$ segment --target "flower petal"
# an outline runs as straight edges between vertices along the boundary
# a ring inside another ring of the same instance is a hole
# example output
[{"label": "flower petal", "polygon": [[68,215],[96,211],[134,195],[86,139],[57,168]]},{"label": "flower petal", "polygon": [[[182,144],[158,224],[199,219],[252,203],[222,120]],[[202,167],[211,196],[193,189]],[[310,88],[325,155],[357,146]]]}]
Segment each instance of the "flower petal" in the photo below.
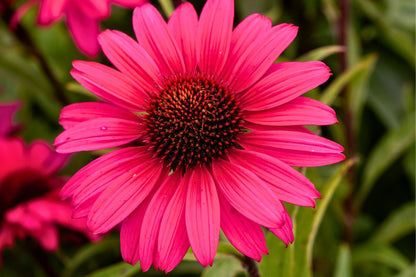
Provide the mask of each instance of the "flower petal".
[{"label": "flower petal", "polygon": [[65,7],[66,0],[44,0],[40,1],[40,6],[38,16],[38,24],[43,25],[48,25],[57,20],[62,16],[64,7]]},{"label": "flower petal", "polygon": [[295,129],[293,130],[286,129],[271,131],[257,131],[241,134],[239,144],[245,149],[263,153],[275,157],[291,166],[309,167],[310,166],[319,166],[331,164],[339,162],[345,159],[344,155],[339,152],[343,152],[343,147],[334,142],[319,136],[309,133],[302,132]]},{"label": "flower petal", "polygon": [[142,88],[142,91],[137,91],[137,93],[141,93],[140,99],[144,99],[148,96],[146,92],[154,91],[157,84],[161,86],[160,79],[161,74],[156,64],[143,47],[140,45],[130,37],[121,32],[116,31],[106,30],[99,35],[98,39],[104,53],[115,66],[123,73],[130,77],[134,81],[135,81],[138,87]]},{"label": "flower petal", "polygon": [[291,219],[288,213],[286,211],[285,216],[285,220],[283,225],[279,228],[273,229],[275,228],[271,228],[270,231],[282,240],[288,247],[289,243],[293,243],[294,239],[293,228],[293,224]]},{"label": "flower petal", "polygon": [[140,147],[129,147],[113,151],[102,156],[96,159],[85,166],[72,176],[60,191],[60,196],[63,200],[73,196],[75,191],[84,189],[85,186],[89,185],[91,181],[96,180],[95,175],[93,179],[89,177],[95,174],[100,174],[97,176],[104,176],[102,173],[116,168],[122,168],[124,167],[123,163],[137,159],[142,155],[144,149]]},{"label": "flower petal", "polygon": [[268,109],[281,105],[290,101],[325,82],[331,74],[329,69],[324,63],[314,61],[312,62],[285,62],[274,64],[262,79],[252,86],[248,91],[241,93],[241,106],[243,110],[256,111]]},{"label": "flower petal", "polygon": [[240,150],[236,149],[229,153],[230,161],[241,166],[254,173],[260,178],[267,183],[276,196],[282,201],[302,206],[315,206],[314,198],[319,198],[320,196],[319,192],[315,189],[313,184],[304,176],[300,173],[283,162],[271,156],[247,150]]},{"label": "flower petal", "polygon": [[82,122],[90,120],[104,117],[109,118],[115,118],[128,120],[133,121],[140,121],[140,118],[135,114],[127,110],[111,104],[106,103],[92,102],[85,102],[81,103],[77,103],[66,106],[62,109],[60,114],[59,123],[66,129],[72,128]]},{"label": "flower petal", "polygon": [[182,55],[176,43],[176,41],[170,33],[166,23],[156,8],[149,4],[145,4],[134,9],[133,22],[134,31],[138,41],[154,60],[157,64],[162,73],[166,76],[172,75],[176,73],[181,73],[185,72],[185,67]]},{"label": "flower petal", "polygon": [[96,118],[81,123],[61,133],[55,140],[54,145],[56,148],[58,153],[67,153],[103,149],[119,146],[132,141],[140,137],[142,127],[140,122],[115,118]]},{"label": "flower petal", "polygon": [[143,155],[142,159],[135,168],[124,172],[118,179],[113,181],[102,193],[94,204],[88,217],[87,225],[95,233],[105,233],[123,220],[140,205],[140,204],[148,195],[158,181],[162,171],[162,167],[159,163],[152,159],[150,155]]},{"label": "flower petal", "polygon": [[248,112],[244,112],[244,120],[257,124],[272,126],[283,126],[306,125],[330,125],[336,123],[338,123],[335,112],[332,108],[316,100],[304,97],[298,97],[293,100],[285,104],[266,110]]},{"label": "flower petal", "polygon": [[233,163],[223,160],[216,160],[212,165],[214,179],[218,187],[232,207],[251,220],[266,227],[273,228],[279,228],[283,219],[281,213],[284,208],[280,201],[274,195],[268,185],[253,173],[242,167]]},{"label": "flower petal", "polygon": [[263,231],[260,225],[252,221],[240,214],[237,210],[232,207],[224,197],[221,194],[219,198],[221,210],[221,228],[227,238],[234,247],[243,254],[252,258],[259,262],[263,255],[268,253],[268,252]]},{"label": "flower petal", "polygon": [[195,34],[197,33],[198,27],[198,16],[192,4],[185,2],[175,9],[170,18],[168,22],[168,27],[172,35],[175,39],[178,46],[182,53],[187,72],[192,72],[197,67]]},{"label": "flower petal", "polygon": [[111,0],[111,2],[117,5],[119,5],[128,8],[133,8],[143,4],[147,2],[147,0]]},{"label": "flower petal", "polygon": [[155,270],[156,269],[164,270],[166,273],[172,270],[181,261],[190,245],[186,229],[185,212],[185,205],[188,183],[189,178],[183,179],[180,184],[178,184],[177,189],[167,206],[161,222],[159,233],[158,242],[154,263]]},{"label": "flower petal", "polygon": [[[142,226],[144,214],[152,197],[149,195],[127,218],[123,220],[120,231],[120,247],[122,256],[124,261],[129,263],[133,265],[136,264],[139,259],[139,255],[140,231]],[[143,272],[144,271],[142,267]]]},{"label": "flower petal", "polygon": [[179,171],[175,171],[174,173],[167,177],[156,192],[149,204],[143,218],[143,226],[140,230],[140,239],[138,248],[140,260],[140,266],[143,271],[147,271],[150,267],[153,261],[155,251],[157,244],[161,222],[167,207],[181,180],[181,174]]},{"label": "flower petal", "polygon": [[36,168],[40,172],[46,176],[50,176],[58,172],[65,164],[68,160],[69,156],[56,153],[47,143],[41,140],[35,140],[29,145],[28,152],[25,158],[29,161],[32,168]]},{"label": "flower petal", "polygon": [[129,110],[140,111],[144,111],[143,108],[145,104],[145,99],[140,96],[144,95],[140,91],[141,89],[134,85],[133,81],[125,75],[114,69],[96,62],[74,61],[73,64],[74,68],[71,72],[71,75],[85,88],[99,97],[119,106]]},{"label": "flower petal", "polygon": [[220,226],[220,207],[216,187],[211,175],[205,166],[196,166],[193,170],[189,182],[186,203],[186,211],[185,215],[187,231],[190,243],[194,254],[197,260],[204,266],[211,265],[215,256],[219,240]]},{"label": "flower petal", "polygon": [[232,33],[234,14],[234,2],[231,0],[211,0],[207,1],[201,13],[199,23],[199,28],[196,36],[198,65],[202,72],[209,74],[219,74],[223,68],[229,53]]},{"label": "flower petal", "polygon": [[[232,71],[229,77],[229,83],[237,92],[241,91],[249,87],[259,80],[275,61],[279,56],[296,37],[298,28],[290,24],[280,24],[266,31],[259,31],[256,35],[256,39],[253,41],[247,41],[246,38],[247,30],[236,29],[233,34],[233,38],[238,41],[235,43],[240,46],[240,47],[230,54],[237,57],[232,64],[229,65]],[[263,19],[263,21],[270,21],[268,19]],[[262,24],[267,25],[269,24],[265,22]]]},{"label": "flower petal", "polygon": [[100,27],[97,19],[88,14],[85,14],[77,5],[71,4],[73,5],[67,5],[66,10],[66,19],[69,30],[73,38],[75,43],[80,50],[85,54],[90,57],[94,57],[98,55],[100,50],[97,39],[99,32]]}]

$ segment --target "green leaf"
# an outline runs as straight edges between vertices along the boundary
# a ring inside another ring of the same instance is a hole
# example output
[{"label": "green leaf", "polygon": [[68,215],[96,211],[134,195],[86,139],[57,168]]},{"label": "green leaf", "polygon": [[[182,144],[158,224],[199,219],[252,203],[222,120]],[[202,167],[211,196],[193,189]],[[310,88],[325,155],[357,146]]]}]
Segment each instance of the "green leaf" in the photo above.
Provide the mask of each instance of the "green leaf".
[{"label": "green leaf", "polygon": [[377,179],[399,156],[405,152],[405,150],[413,144],[415,140],[415,112],[414,112],[404,120],[399,127],[388,132],[379,142],[374,148],[367,161],[363,171],[363,181],[359,188],[355,198],[355,206],[358,211]]},{"label": "green leaf", "polygon": [[115,255],[120,255],[119,248],[120,250],[119,242],[119,238],[114,236],[114,237],[110,236],[105,238],[98,242],[90,244],[80,249],[73,257],[66,266],[65,270],[62,275],[65,277],[80,275],[76,273],[80,270],[83,266],[91,261],[94,261],[104,254],[105,256],[109,256],[109,253],[113,253]]},{"label": "green leaf", "polygon": [[225,256],[220,258],[216,258],[212,266],[213,267],[206,267],[202,273],[201,277],[224,277],[235,276],[238,274],[246,272],[242,266],[241,261],[236,258],[232,256]]},{"label": "green leaf", "polygon": [[403,27],[410,31],[415,31],[415,22],[416,2],[413,0],[397,0],[395,1],[387,1],[385,2],[387,6],[386,8],[388,20],[393,24],[398,25],[398,27]]},{"label": "green leaf", "polygon": [[352,277],[352,271],[351,256],[351,252],[350,248],[347,244],[343,244],[341,245],[340,245],[338,257],[335,269],[335,273],[334,276],[337,277]]},{"label": "green leaf", "polygon": [[337,53],[343,52],[345,48],[342,46],[336,45],[332,45],[330,46],[326,46],[315,49],[303,55],[296,60],[301,61],[311,61],[322,60],[331,55]]},{"label": "green leaf", "polygon": [[138,262],[135,266],[133,266],[125,262],[121,262],[104,268],[87,275],[89,277],[124,277],[133,276],[137,275],[137,273],[141,271],[141,269]]},{"label": "green leaf", "polygon": [[389,267],[396,270],[403,270],[409,267],[410,263],[407,258],[394,248],[390,246],[377,243],[368,243],[353,249],[352,254],[352,259],[354,267],[360,265],[365,265],[368,263],[375,263]]},{"label": "green leaf", "polygon": [[328,105],[332,105],[345,86],[353,80],[359,78],[364,74],[367,74],[373,67],[376,57],[375,55],[369,55],[363,58],[362,61],[350,69],[340,75],[334,80],[331,83],[323,92],[320,101]]},{"label": "green leaf", "polygon": [[[361,0],[357,1],[358,5],[365,14],[377,24],[380,30],[381,35],[378,37],[381,39],[393,50],[406,61],[414,68],[415,66],[415,54],[414,47],[415,49],[414,38],[412,35],[401,28],[395,27],[393,23],[388,20],[389,18],[382,12],[380,7],[376,4],[377,1]],[[399,2],[399,0],[395,1],[386,1],[389,2]],[[414,14],[412,14],[412,19],[414,22]]]},{"label": "green leaf", "polygon": [[416,226],[415,215],[415,209],[416,207],[415,202],[411,202],[404,205],[390,214],[377,230],[371,239],[375,242],[379,242],[385,244],[390,244],[396,241],[405,235],[415,230]]},{"label": "green leaf", "polygon": [[416,276],[416,265],[414,262],[413,264],[408,267],[409,268],[404,269],[396,275],[393,277],[412,277]]}]

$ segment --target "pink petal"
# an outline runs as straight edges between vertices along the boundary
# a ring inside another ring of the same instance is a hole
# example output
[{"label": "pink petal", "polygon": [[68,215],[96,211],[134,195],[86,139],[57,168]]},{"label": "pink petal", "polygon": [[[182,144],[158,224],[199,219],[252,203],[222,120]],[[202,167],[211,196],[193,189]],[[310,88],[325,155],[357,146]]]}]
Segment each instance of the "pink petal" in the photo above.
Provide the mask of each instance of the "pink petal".
[{"label": "pink petal", "polygon": [[[133,265],[136,264],[139,259],[138,253],[139,255],[140,231],[142,226],[144,214],[152,197],[149,195],[123,222],[121,226],[120,235],[120,244],[121,252],[123,260]],[[147,271],[145,270],[142,268],[142,271]],[[141,268],[142,266],[140,262]]]},{"label": "pink petal", "polygon": [[216,160],[213,164],[213,176],[219,189],[223,194],[232,207],[251,220],[266,227],[275,228],[280,227],[283,219],[281,213],[280,213],[284,208],[280,201],[275,196],[267,184],[250,171],[236,164],[223,160]]},{"label": "pink petal", "polygon": [[[238,92],[243,90],[249,87],[262,77],[279,56],[295,38],[297,33],[298,28],[290,24],[280,24],[267,31],[259,31],[255,40],[253,41],[245,41],[247,30],[239,32],[234,31],[233,35],[238,42],[236,43],[242,46],[229,56],[234,55],[237,57],[232,64],[228,65],[232,70],[229,80],[230,85]],[[268,26],[268,22],[264,24]],[[264,20],[269,22],[269,19]],[[253,22],[252,24],[257,24]]]},{"label": "pink petal", "polygon": [[40,5],[38,17],[38,24],[43,25],[48,25],[57,20],[62,16],[65,5],[68,1],[66,0],[41,0]]},{"label": "pink petal", "polygon": [[189,181],[186,203],[186,211],[185,215],[187,231],[190,243],[194,254],[197,260],[204,266],[211,265],[215,256],[219,240],[220,226],[220,207],[217,192],[214,181],[205,166],[197,166],[192,170],[192,174]]},{"label": "pink petal", "polygon": [[162,73],[166,76],[172,75],[176,73],[180,73],[185,72],[185,67],[182,55],[180,49],[177,45],[175,40],[169,30],[166,23],[156,8],[149,4],[145,4],[135,9],[133,17],[133,27],[138,41],[154,60],[157,64]]},{"label": "pink petal", "polygon": [[155,249],[156,249],[160,226],[161,222],[167,207],[179,185],[181,180],[181,173],[177,170],[164,180],[150,202],[143,218],[143,226],[140,231],[140,239],[138,247],[141,269],[146,272],[150,267],[153,261]]},{"label": "pink petal", "polygon": [[146,198],[157,182],[162,172],[162,167],[159,163],[152,159],[150,155],[144,155],[136,167],[125,172],[117,179],[110,183],[106,190],[103,191],[94,204],[88,217],[88,227],[95,233],[105,233],[119,223],[138,207],[142,201]]},{"label": "pink petal", "polygon": [[92,18],[99,19],[103,19],[109,16],[111,11],[109,3],[109,1],[95,0],[91,0],[77,1],[71,0],[73,6],[77,6],[80,11]]},{"label": "pink petal", "polygon": [[58,153],[67,153],[103,149],[119,146],[132,141],[140,137],[142,127],[140,122],[115,118],[96,118],[81,123],[61,133],[55,140],[54,145],[56,148]]},{"label": "pink petal", "polygon": [[197,65],[196,52],[196,48],[195,35],[198,29],[198,16],[195,10],[191,4],[187,2],[185,2],[175,9],[170,18],[168,22],[168,27],[172,35],[175,39],[178,46],[182,53],[187,72],[194,71]]},{"label": "pink petal", "polygon": [[141,94],[139,99],[145,99],[148,95],[146,93],[155,90],[156,85],[160,85],[161,74],[156,64],[143,47],[131,38],[123,33],[115,31],[106,30],[99,35],[98,40],[105,54],[114,65],[123,73],[130,77],[134,81],[136,82],[137,86],[144,90],[136,92]]},{"label": "pink petal", "polygon": [[190,245],[186,229],[185,212],[185,204],[189,178],[182,180],[181,184],[177,184],[177,189],[167,206],[161,222],[160,227],[157,248],[155,256],[154,265],[155,269],[164,270],[166,273],[172,270],[182,259],[186,253]]},{"label": "pink petal", "polygon": [[104,117],[109,118],[115,118],[128,120],[133,121],[140,121],[140,118],[135,114],[127,110],[111,104],[94,102],[86,102],[82,103],[77,103],[66,106],[62,109],[61,114],[59,119],[59,123],[66,129],[72,128],[82,122],[90,120]]},{"label": "pink petal", "polygon": [[51,224],[45,224],[41,230],[34,231],[30,232],[30,235],[36,239],[43,248],[47,251],[54,251],[58,249],[59,243],[59,235],[57,227]]},{"label": "pink petal", "polygon": [[254,173],[269,185],[269,186],[276,196],[278,198],[282,201],[302,206],[315,206],[314,198],[319,198],[320,196],[319,192],[315,189],[313,184],[304,176],[300,173],[283,162],[271,156],[247,150],[241,150],[235,149],[229,154],[230,161],[241,166]]},{"label": "pink petal", "polygon": [[339,152],[343,152],[343,147],[334,142],[319,136],[295,130],[286,130],[266,131],[258,131],[241,134],[239,144],[246,149],[266,154],[275,157],[291,166],[307,167],[310,166],[319,166],[331,164],[339,162],[345,159],[344,155]]},{"label": "pink petal", "polygon": [[323,62],[285,62],[272,65],[268,73],[247,91],[241,94],[241,106],[243,110],[256,111],[268,109],[281,105],[290,101],[325,82],[331,74],[329,69]]},{"label": "pink petal", "polygon": [[35,140],[29,145],[28,152],[25,158],[30,162],[30,166],[37,169],[47,176],[52,175],[56,173],[63,168],[63,167],[68,160],[69,156],[67,155],[59,154],[52,150],[50,146],[45,142],[41,140]]},{"label": "pink petal", "polygon": [[145,99],[142,98],[143,95],[140,88],[136,87],[130,78],[116,70],[107,66],[95,62],[75,61],[73,63],[74,68],[71,72],[71,75],[83,86],[89,91],[102,98],[117,105],[129,110],[139,111],[143,111],[145,104]]},{"label": "pink petal", "polygon": [[90,57],[94,57],[98,55],[100,49],[98,44],[97,37],[100,29],[99,22],[97,19],[88,14],[86,14],[76,5],[68,5],[66,12],[66,19],[69,30],[73,38],[75,43],[80,50],[85,54]]},{"label": "pink petal", "polygon": [[78,185],[73,191],[74,217],[82,217],[88,215],[94,203],[102,193],[105,190],[113,184],[124,182],[126,173],[134,170],[143,160],[143,156],[149,158],[146,153],[148,151],[143,147],[133,147],[125,151],[121,151],[125,149],[116,150],[117,155],[109,156],[110,154],[106,155],[106,159],[97,163],[87,171],[83,173],[85,177],[79,180]]},{"label": "pink petal", "polygon": [[[93,184],[93,181],[96,181],[99,176],[106,178],[104,173],[116,170],[119,174],[123,173],[118,169],[124,168],[131,162],[138,160],[146,151],[143,147],[129,147],[113,151],[102,156],[89,163],[71,177],[61,190],[60,195],[61,198],[66,199],[72,196],[75,192],[84,190],[88,187],[95,187],[103,183],[101,179],[97,184]],[[82,194],[85,196],[89,194],[85,190]]]},{"label": "pink petal", "polygon": [[143,4],[149,1],[145,0],[111,0],[112,3],[128,8],[133,8]]},{"label": "pink petal", "polygon": [[206,2],[200,16],[199,27],[196,37],[196,44],[198,63],[201,71],[210,74],[219,74],[223,68],[229,53],[232,34],[234,15],[234,4],[232,0],[211,0]]},{"label": "pink petal", "polygon": [[229,241],[236,249],[245,255],[259,261],[261,260],[263,254],[268,254],[268,252],[263,231],[260,225],[252,221],[240,214],[237,210],[232,207],[224,197],[220,194],[221,220],[221,228]]},{"label": "pink petal", "polygon": [[[259,36],[263,36],[269,32],[272,26],[271,19],[260,14],[252,14],[239,23],[232,33],[230,53],[226,62],[226,65],[223,69],[222,75],[223,79],[229,80],[232,72],[235,71],[240,59],[240,55],[242,55],[250,46],[255,44],[258,40]],[[244,36],[244,39],[241,38]]]},{"label": "pink petal", "polygon": [[294,239],[293,229],[293,225],[292,221],[290,217],[286,211],[285,215],[285,219],[284,224],[280,227],[282,228],[270,229],[270,231],[282,240],[288,247],[289,243],[293,243]]},{"label": "pink petal", "polygon": [[273,126],[282,126],[305,125],[330,125],[336,123],[338,123],[335,112],[332,108],[316,100],[304,97],[298,97],[293,100],[285,104],[266,110],[248,112],[244,112],[244,120],[257,124]]}]

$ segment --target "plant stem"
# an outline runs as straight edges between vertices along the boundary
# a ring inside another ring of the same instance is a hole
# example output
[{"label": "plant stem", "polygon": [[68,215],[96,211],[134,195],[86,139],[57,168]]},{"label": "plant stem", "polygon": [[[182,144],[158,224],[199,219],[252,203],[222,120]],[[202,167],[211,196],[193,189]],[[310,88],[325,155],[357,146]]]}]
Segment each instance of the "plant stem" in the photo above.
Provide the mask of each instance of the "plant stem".
[{"label": "plant stem", "polygon": [[[355,214],[353,206],[353,198],[355,178],[355,166],[353,165],[348,172],[346,176],[348,186],[349,186],[348,194],[344,202],[344,216],[343,220],[344,230],[344,241],[349,244],[352,244],[353,238],[353,226],[355,218]],[[342,98],[343,96],[342,107],[343,121],[345,130],[346,142],[346,149],[345,151],[347,158],[354,158],[356,155],[356,132],[353,120],[352,112],[348,98],[348,87],[346,86],[341,93]],[[340,53],[340,71],[345,72],[348,68],[348,57],[347,59],[348,51],[348,33],[350,10],[350,0],[340,0],[340,7],[341,13],[338,26],[339,44],[345,48],[345,51]]]},{"label": "plant stem", "polygon": [[[25,48],[38,62],[41,68],[46,76],[50,82],[53,88],[54,93],[58,101],[64,106],[69,104],[69,101],[64,92],[65,91],[58,80],[54,75],[52,70],[36,45],[24,27],[18,22],[14,30],[14,35],[21,43]],[[8,1],[4,1],[3,7],[4,9],[1,16],[5,23],[8,24],[13,17],[14,11],[11,7]]]},{"label": "plant stem", "polygon": [[260,277],[259,271],[256,263],[252,258],[245,256],[244,257],[239,259],[242,261],[243,266],[247,271],[250,277]]},{"label": "plant stem", "polygon": [[175,8],[177,8],[179,6],[183,3],[185,3],[185,1],[183,0],[172,0],[172,2]]}]

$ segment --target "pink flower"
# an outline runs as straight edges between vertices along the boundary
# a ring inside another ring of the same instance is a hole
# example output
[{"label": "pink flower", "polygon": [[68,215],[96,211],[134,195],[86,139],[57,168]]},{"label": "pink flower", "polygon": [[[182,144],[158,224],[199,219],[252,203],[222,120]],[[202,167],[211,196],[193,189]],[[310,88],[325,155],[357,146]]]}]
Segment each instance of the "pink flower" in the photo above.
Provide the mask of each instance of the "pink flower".
[{"label": "pink flower", "polygon": [[10,103],[6,103],[2,102],[1,104],[0,102],[0,137],[3,137],[8,136],[15,132],[20,128],[13,123],[13,117],[20,105],[18,102]]},{"label": "pink flower", "polygon": [[299,96],[326,81],[330,75],[329,69],[321,62],[288,62],[273,64],[277,58],[296,36],[297,28],[289,24],[282,24],[272,27],[271,20],[259,14],[248,16],[233,30],[234,5],[232,0],[207,0],[199,19],[192,5],[186,2],[176,9],[167,23],[153,6],[145,4],[134,11],[133,24],[138,43],[123,33],[107,30],[100,34],[99,41],[105,54],[117,69],[93,62],[75,61],[72,76],[86,88],[106,101],[72,104],[62,110],[60,121],[65,130],[54,140],[57,151],[63,153],[121,147],[89,163],[68,181],[60,193],[65,198],[72,197],[76,217],[88,217],[87,225],[95,233],[104,233],[121,223],[121,249],[124,260],[133,264],[140,260],[142,270],[148,270],[152,264],[157,269],[170,271],[180,262],[190,246],[196,258],[204,266],[212,264],[216,252],[221,228],[233,246],[244,254],[257,260],[267,252],[262,226],[267,227],[287,244],[293,241],[292,222],[282,202],[305,206],[315,206],[314,199],[320,197],[313,184],[291,166],[311,167],[336,163],[344,159],[340,145],[312,133],[301,125],[329,125],[337,122],[335,112],[329,107],[317,101]]},{"label": "pink flower", "polygon": [[71,219],[72,211],[70,203],[64,202],[59,199],[59,189],[63,183],[63,179],[55,176],[67,160],[67,155],[58,154],[42,141],[35,141],[30,146],[26,147],[20,138],[0,138],[0,160],[2,164],[0,168],[0,254],[5,247],[13,246],[16,239],[22,239],[29,236],[37,240],[45,250],[50,251],[56,250],[59,244],[58,225],[84,233],[92,238],[86,227],[85,220]]},{"label": "pink flower", "polygon": [[67,25],[77,47],[86,55],[92,57],[98,55],[99,51],[99,47],[97,39],[100,29],[100,21],[109,17],[111,12],[110,5],[112,3],[129,8],[136,7],[148,1],[146,0],[29,0],[29,2],[21,7],[17,12],[12,24],[16,22],[35,2],[40,2],[40,6],[38,20],[38,24],[46,26],[58,20],[64,15],[65,15]]}]

